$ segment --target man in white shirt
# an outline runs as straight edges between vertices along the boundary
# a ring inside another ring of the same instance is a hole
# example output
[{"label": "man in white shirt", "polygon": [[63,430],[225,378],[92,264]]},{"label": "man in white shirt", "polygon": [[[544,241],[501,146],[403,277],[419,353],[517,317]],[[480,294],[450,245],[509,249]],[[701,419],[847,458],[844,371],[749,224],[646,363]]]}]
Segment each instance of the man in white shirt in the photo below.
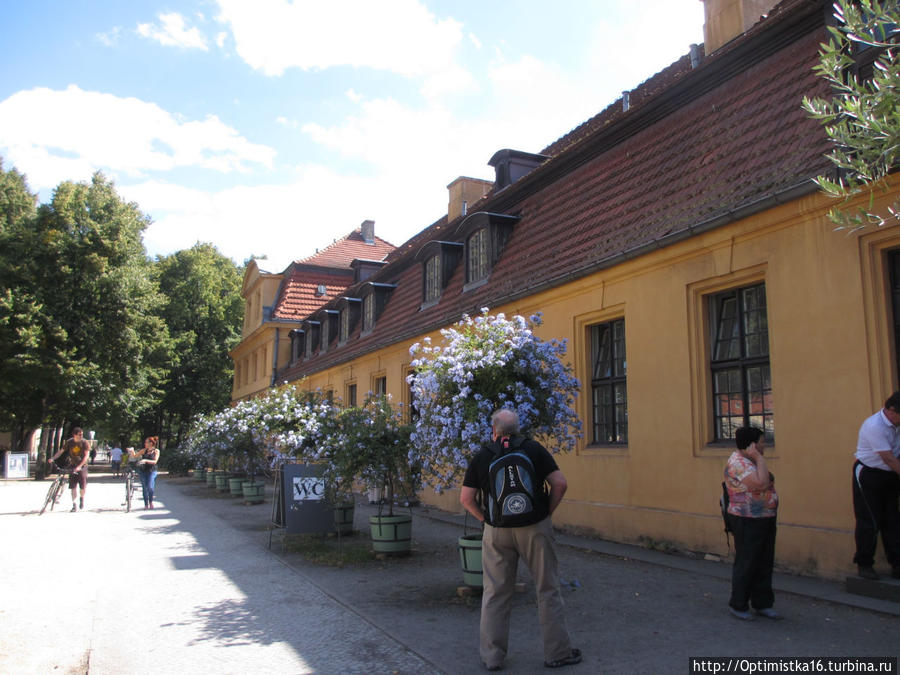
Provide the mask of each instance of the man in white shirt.
[{"label": "man in white shirt", "polygon": [[110,451],[110,455],[111,467],[114,473],[114,476],[120,476],[120,467],[123,451],[117,443],[114,448]]},{"label": "man in white shirt", "polygon": [[900,392],[895,392],[885,401],[883,409],[866,419],[860,427],[853,471],[853,500],[856,523],[855,533],[856,551],[854,558],[861,577],[874,580],[879,578],[873,567],[878,535],[880,531],[888,562],[892,565],[892,577],[900,579],[900,485]]}]

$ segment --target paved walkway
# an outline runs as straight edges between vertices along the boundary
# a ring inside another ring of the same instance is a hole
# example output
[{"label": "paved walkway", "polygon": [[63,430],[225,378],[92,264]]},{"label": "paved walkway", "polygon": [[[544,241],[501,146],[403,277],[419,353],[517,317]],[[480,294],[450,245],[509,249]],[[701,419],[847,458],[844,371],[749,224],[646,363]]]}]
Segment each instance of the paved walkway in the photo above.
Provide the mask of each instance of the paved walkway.
[{"label": "paved walkway", "polygon": [[[5,576],[0,595],[0,673],[256,673],[473,673],[482,669],[477,655],[479,599],[458,597],[455,590],[462,581],[455,541],[462,531],[463,517],[425,508],[414,508],[413,556],[341,567],[311,564],[295,553],[282,553],[278,534],[268,550],[271,503],[250,507],[187,479],[160,479],[158,492],[161,509],[124,513],[120,505],[121,482],[110,475],[92,475],[86,511],[70,514],[68,494],[60,511],[36,515],[48,482],[0,481],[0,568]],[[587,538],[560,535],[560,556],[570,632],[586,659],[570,673],[685,673],[689,656],[897,656],[898,604],[844,594],[840,584],[776,574],[777,607],[788,617],[783,621],[735,622],[726,612],[730,568],[727,564],[683,558]],[[530,588],[515,600],[510,652],[505,673],[544,673],[533,595]],[[373,508],[358,504],[355,525],[361,530]]]}]

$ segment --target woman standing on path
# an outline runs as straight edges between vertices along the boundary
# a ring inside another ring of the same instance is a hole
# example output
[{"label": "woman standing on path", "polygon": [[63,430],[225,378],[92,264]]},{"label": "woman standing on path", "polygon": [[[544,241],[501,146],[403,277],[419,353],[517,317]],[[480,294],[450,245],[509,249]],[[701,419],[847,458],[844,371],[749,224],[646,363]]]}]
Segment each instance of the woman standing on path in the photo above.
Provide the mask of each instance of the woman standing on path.
[{"label": "woman standing on path", "polygon": [[135,453],[134,456],[142,458],[138,461],[139,475],[142,487],[143,497],[145,508],[154,509],[153,503],[155,483],[157,475],[157,466],[160,454],[158,447],[158,436],[150,436],[145,439],[143,448]]}]

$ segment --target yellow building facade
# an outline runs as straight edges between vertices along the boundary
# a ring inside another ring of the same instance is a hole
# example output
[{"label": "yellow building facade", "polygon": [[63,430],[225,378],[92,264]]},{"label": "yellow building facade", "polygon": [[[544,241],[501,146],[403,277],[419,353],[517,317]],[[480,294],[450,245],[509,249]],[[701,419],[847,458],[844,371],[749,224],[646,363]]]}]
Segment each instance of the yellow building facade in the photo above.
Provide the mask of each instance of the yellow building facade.
[{"label": "yellow building facade", "polygon": [[[557,456],[570,485],[554,523],[616,541],[665,545],[699,552],[728,553],[718,501],[734,428],[746,424],[761,425],[773,442],[767,453],[780,498],[777,564],[801,573],[834,579],[851,571],[854,546],[851,471],[859,426],[898,386],[897,328],[900,309],[900,226],[853,233],[835,232],[826,214],[832,204],[818,192],[810,179],[829,170],[825,132],[799,108],[802,97],[830,94],[812,72],[828,15],[825,2],[783,2],[745,33],[707,41],[720,46],[713,54],[698,48],[536,155],[503,149],[491,158],[498,179],[482,197],[432,224],[385,258],[385,266],[326,305],[340,329],[323,344],[311,343],[277,375],[350,401],[381,390],[409,406],[410,346],[428,337],[440,342],[440,329],[483,307],[509,315],[543,313],[540,337],[564,340],[582,392],[576,405],[585,430],[575,452]],[[424,501],[458,511],[458,493],[424,490]],[[900,192],[894,182],[875,208],[885,208]],[[717,15],[735,11],[723,0],[709,3]],[[742,16],[757,6],[747,1]]]}]

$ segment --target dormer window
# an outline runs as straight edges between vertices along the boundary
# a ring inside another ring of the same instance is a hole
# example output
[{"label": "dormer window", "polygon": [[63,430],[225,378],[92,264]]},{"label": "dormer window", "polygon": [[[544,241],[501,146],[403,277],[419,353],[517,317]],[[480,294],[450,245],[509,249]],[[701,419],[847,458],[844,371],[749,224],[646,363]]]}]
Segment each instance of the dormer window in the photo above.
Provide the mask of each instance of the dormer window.
[{"label": "dormer window", "polygon": [[354,328],[359,320],[361,308],[361,300],[357,298],[344,297],[339,302],[337,306],[340,314],[339,325],[338,344],[344,344],[348,340],[351,332]]},{"label": "dormer window", "polygon": [[305,341],[305,358],[309,359],[317,349],[319,338],[321,325],[319,321],[311,320],[304,321]]},{"label": "dormer window", "polygon": [[337,331],[339,319],[339,311],[332,309],[323,309],[316,316],[320,322],[319,351],[322,353],[326,352]]},{"label": "dormer window", "polygon": [[305,332],[301,329],[295,329],[290,331],[289,336],[291,343],[291,364],[295,363],[303,356],[305,348],[304,340]]},{"label": "dormer window", "polygon": [[396,288],[396,284],[389,284],[373,282],[368,282],[359,290],[362,298],[362,328],[361,333],[366,334],[372,331],[379,317],[387,303],[392,291]]},{"label": "dormer window", "polygon": [[374,293],[367,296],[363,299],[363,319],[362,332],[368,332],[374,328],[375,318],[375,297]]},{"label": "dormer window", "polygon": [[459,236],[465,240],[465,259],[466,263],[464,291],[481,285],[486,281],[514,227],[519,218],[515,216],[484,212],[476,212],[463,219],[456,231]]},{"label": "dormer window", "polygon": [[441,263],[439,254],[430,257],[426,262],[425,267],[425,302],[427,303],[436,301],[440,296],[441,288],[440,277]]},{"label": "dormer window", "polygon": [[488,228],[482,228],[473,233],[469,238],[467,244],[467,274],[466,283],[472,283],[478,281],[487,277],[490,271],[488,256]]},{"label": "dormer window", "polygon": [[439,300],[444,289],[452,276],[464,249],[464,245],[456,242],[432,241],[422,247],[417,256],[418,260],[423,260],[423,306],[428,306],[435,303]]}]

